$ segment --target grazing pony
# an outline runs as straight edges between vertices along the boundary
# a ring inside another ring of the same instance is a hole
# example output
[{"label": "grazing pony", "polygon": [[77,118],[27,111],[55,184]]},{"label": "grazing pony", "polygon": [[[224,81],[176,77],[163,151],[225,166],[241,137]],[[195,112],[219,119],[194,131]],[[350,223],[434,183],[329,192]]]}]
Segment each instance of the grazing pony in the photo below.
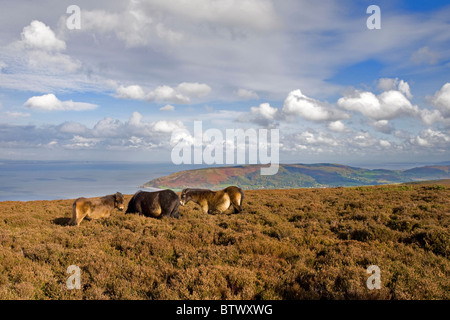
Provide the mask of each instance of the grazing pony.
[{"label": "grazing pony", "polygon": [[180,200],[178,196],[174,191],[168,189],[163,191],[149,192],[139,191],[135,193],[129,203],[127,208],[126,213],[136,213],[141,214],[148,217],[161,218],[165,216],[179,218],[179,213],[178,209]]},{"label": "grazing pony", "polygon": [[190,201],[192,201],[200,206],[204,214],[215,214],[224,212],[232,205],[234,209],[234,213],[242,212],[242,203],[244,196],[242,189],[235,186],[230,186],[220,191],[214,191],[207,189],[195,189],[191,188],[183,189],[181,193],[181,199],[180,203],[183,207],[185,205]]},{"label": "grazing pony", "polygon": [[75,200],[72,207],[73,208],[73,212],[71,220],[69,221],[69,225],[75,225],[79,226],[82,220],[87,217],[91,219],[95,219],[106,218],[110,216],[112,211],[116,208],[122,211],[124,208],[124,200],[123,195],[119,192],[112,195],[107,195],[100,198],[86,198],[82,197]]}]

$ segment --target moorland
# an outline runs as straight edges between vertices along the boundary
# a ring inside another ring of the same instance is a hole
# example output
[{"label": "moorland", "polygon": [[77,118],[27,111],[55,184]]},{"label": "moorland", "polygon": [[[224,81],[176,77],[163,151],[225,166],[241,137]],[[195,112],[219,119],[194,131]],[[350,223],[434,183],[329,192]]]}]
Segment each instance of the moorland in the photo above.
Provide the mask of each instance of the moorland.
[{"label": "moorland", "polygon": [[[77,227],[67,225],[71,215],[73,199],[49,201],[0,201],[0,299],[271,299],[450,299],[450,185],[448,180],[427,183],[374,186],[269,190],[246,190],[242,213],[234,214],[230,211],[216,215],[204,215],[193,202],[180,209],[180,218],[157,219],[114,211],[110,218],[84,221]],[[72,265],[80,267],[81,289],[68,290],[66,283],[68,277],[67,268]],[[381,288],[370,290],[366,284],[368,277],[367,268],[371,265],[379,266],[381,273]],[[126,206],[132,195],[125,195]]]}]

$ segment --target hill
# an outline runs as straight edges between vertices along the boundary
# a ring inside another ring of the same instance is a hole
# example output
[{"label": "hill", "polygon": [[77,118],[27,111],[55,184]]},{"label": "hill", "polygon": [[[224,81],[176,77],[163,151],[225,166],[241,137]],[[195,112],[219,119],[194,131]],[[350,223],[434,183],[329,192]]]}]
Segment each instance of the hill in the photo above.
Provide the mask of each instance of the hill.
[{"label": "hill", "polygon": [[[245,191],[244,210],[242,214],[233,214],[229,211],[219,215],[205,215],[192,203],[180,208],[181,219],[166,218],[156,219],[115,211],[110,218],[90,221],[86,220],[78,227],[67,226],[71,211],[73,200],[14,202],[0,202],[0,299],[157,299],[238,299],[276,300],[312,299],[450,299],[448,276],[450,272],[450,185],[417,185],[404,185],[319,189],[255,190]],[[66,285],[69,275],[66,269],[73,264],[80,268],[81,289],[69,290]],[[381,273],[381,288],[369,290],[367,286],[369,265],[378,265]],[[132,195],[125,195],[126,205]]]},{"label": "hill", "polygon": [[264,176],[260,174],[261,165],[245,165],[229,167],[218,167],[181,171],[164,177],[160,177],[143,184],[141,187],[168,188],[179,190],[188,187],[213,188],[220,188],[230,185],[238,185],[245,189],[264,189],[299,188],[315,188],[324,187],[378,185],[428,180],[435,180],[449,178],[450,166],[428,166],[415,168],[407,170],[390,170],[380,169],[372,170],[341,165],[323,163],[325,164],[280,164],[278,173],[270,176]]}]

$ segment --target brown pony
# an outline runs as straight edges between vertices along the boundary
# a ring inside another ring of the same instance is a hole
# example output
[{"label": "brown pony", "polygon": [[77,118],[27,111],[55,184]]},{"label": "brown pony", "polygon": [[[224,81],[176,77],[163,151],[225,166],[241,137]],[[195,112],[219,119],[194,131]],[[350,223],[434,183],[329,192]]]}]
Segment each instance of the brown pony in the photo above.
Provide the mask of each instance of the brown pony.
[{"label": "brown pony", "polygon": [[124,208],[124,200],[123,195],[119,192],[112,195],[104,196],[100,198],[84,198],[82,197],[75,200],[73,204],[73,213],[72,218],[69,222],[69,225],[79,225],[86,216],[91,219],[96,219],[109,217],[112,211],[116,208],[122,211]]},{"label": "brown pony", "polygon": [[180,203],[183,207],[185,205],[190,201],[192,201],[200,206],[204,214],[215,214],[224,212],[232,205],[234,209],[234,213],[242,212],[242,203],[244,196],[242,189],[235,186],[230,186],[220,191],[214,191],[207,189],[198,189],[188,188],[182,190]]}]

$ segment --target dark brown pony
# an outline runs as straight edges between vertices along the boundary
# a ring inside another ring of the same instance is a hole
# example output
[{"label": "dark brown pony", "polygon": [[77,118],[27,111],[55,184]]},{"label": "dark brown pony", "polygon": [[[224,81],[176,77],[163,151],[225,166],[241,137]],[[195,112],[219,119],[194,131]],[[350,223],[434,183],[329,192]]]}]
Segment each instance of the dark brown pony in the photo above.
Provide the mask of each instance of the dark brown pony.
[{"label": "dark brown pony", "polygon": [[173,191],[168,189],[160,191],[150,192],[139,191],[135,193],[129,203],[127,208],[126,213],[136,213],[141,214],[148,217],[161,218],[166,216],[169,217],[179,218],[179,213],[178,209],[180,201],[178,195]]}]

